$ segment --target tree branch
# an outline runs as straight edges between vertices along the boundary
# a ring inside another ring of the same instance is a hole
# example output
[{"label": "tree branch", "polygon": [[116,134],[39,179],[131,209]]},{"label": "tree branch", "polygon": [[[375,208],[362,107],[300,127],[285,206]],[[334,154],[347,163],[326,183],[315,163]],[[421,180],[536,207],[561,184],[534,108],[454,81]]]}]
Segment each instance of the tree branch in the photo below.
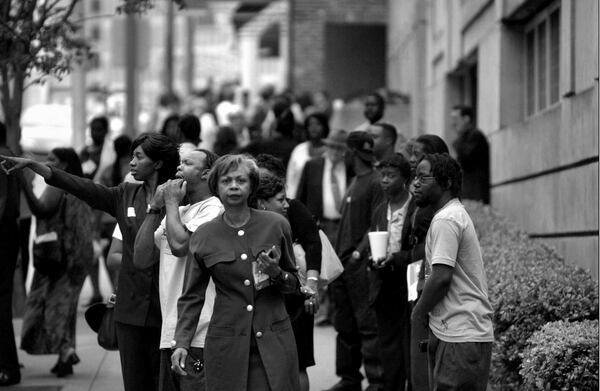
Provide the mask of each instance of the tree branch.
[{"label": "tree branch", "polygon": [[66,22],[73,12],[75,7],[79,0],[71,0],[71,1],[64,14],[62,18],[62,23]]}]

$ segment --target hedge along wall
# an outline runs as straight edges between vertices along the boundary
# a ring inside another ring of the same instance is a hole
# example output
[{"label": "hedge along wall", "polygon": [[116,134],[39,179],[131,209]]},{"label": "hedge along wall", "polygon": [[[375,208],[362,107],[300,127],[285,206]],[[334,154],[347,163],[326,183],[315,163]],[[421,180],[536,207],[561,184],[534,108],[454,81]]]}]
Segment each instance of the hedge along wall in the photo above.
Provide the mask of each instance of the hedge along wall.
[{"label": "hedge along wall", "polygon": [[598,319],[598,286],[587,271],[567,264],[552,249],[532,240],[492,209],[479,203],[466,201],[465,205],[472,218],[480,240],[488,282],[488,291],[494,310],[494,327],[495,339],[490,376],[490,383],[494,389],[521,389],[524,381],[519,373],[522,361],[522,354],[530,337],[547,323],[562,320]]}]

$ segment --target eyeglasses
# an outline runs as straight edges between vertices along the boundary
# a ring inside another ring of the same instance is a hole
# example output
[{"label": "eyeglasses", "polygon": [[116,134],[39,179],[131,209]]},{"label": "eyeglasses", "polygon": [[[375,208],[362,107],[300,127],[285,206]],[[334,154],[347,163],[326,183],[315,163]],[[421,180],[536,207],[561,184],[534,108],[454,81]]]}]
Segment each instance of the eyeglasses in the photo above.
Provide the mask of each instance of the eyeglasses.
[{"label": "eyeglasses", "polygon": [[434,176],[428,175],[426,176],[417,176],[413,179],[413,183],[422,183],[430,181],[430,180],[435,179]]}]

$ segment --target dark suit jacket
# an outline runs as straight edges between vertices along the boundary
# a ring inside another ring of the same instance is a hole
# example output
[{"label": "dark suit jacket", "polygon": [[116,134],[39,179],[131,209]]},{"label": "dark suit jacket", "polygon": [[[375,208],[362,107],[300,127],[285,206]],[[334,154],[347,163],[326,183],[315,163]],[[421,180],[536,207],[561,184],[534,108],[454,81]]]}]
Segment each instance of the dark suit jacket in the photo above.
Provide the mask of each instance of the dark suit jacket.
[{"label": "dark suit jacket", "polygon": [[[415,198],[410,200],[402,230],[401,243],[401,247],[402,257],[399,253],[388,267],[381,269],[373,269],[369,274],[369,304],[376,305],[386,302],[394,302],[399,305],[403,303],[407,302],[408,292],[407,281],[406,277],[407,271],[407,266],[410,262],[410,251],[412,248],[411,237],[412,239],[412,217],[416,209]],[[370,231],[375,231],[377,227],[388,227],[387,210],[388,204],[387,200],[378,205],[372,215]],[[368,235],[366,234],[360,247],[363,248],[368,248]]]},{"label": "dark suit jacket", "polygon": [[115,217],[123,234],[123,254],[118,284],[118,297],[115,309],[115,320],[129,325],[161,328],[161,316],[158,291],[158,262],[145,269],[137,269],[133,264],[133,249],[136,235],[138,230],[145,218],[147,205],[145,192],[140,184],[124,183],[114,187],[108,187],[95,183],[89,179],[75,176],[58,169],[52,168],[52,176],[45,181],[50,185],[60,188],[74,195],[96,209],[101,210]]},{"label": "dark suit jacket", "polygon": [[[316,219],[321,220],[323,219],[323,188],[322,184],[325,161],[325,157],[316,157],[309,160],[305,165],[302,172],[297,192],[296,198],[304,204]],[[351,176],[351,172],[347,169],[346,172],[346,185],[350,184]]]}]

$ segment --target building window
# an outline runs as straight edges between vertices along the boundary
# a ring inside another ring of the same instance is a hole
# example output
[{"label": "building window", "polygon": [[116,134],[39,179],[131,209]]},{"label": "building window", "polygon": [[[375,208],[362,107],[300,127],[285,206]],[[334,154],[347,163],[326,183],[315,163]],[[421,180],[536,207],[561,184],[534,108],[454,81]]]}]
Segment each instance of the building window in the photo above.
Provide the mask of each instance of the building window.
[{"label": "building window", "polygon": [[92,13],[100,13],[102,9],[100,0],[93,0],[91,3],[90,9]]},{"label": "building window", "polygon": [[261,58],[265,58],[280,57],[280,49],[279,45],[280,35],[280,29],[279,24],[275,23],[268,27],[265,31],[260,38],[259,49],[259,54]]},{"label": "building window", "polygon": [[526,93],[526,112],[529,117],[551,106],[559,101],[560,69],[560,9],[558,5],[540,12],[527,26],[525,32],[525,47],[526,53],[525,57]]},{"label": "building window", "polygon": [[95,25],[91,27],[91,29],[90,36],[93,41],[99,41],[101,36],[101,34],[100,27],[97,25]]}]

